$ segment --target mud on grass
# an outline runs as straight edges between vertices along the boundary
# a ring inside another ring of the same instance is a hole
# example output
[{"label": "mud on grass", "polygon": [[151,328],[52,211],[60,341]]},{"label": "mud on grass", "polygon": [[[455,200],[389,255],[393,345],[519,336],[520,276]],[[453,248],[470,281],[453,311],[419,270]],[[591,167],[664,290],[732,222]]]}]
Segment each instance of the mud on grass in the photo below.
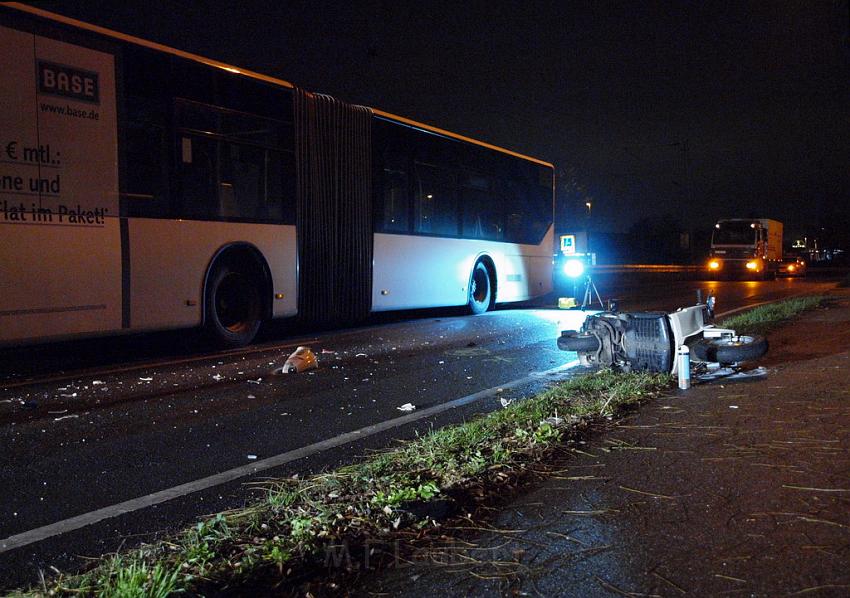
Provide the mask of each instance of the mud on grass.
[{"label": "mud on grass", "polygon": [[99,560],[91,570],[77,576],[58,575],[23,595],[165,596],[174,593],[243,595],[263,587],[263,593],[285,595],[310,580],[329,556],[329,548],[342,545],[364,546],[368,543],[393,545],[396,538],[425,536],[440,527],[439,521],[463,511],[475,511],[482,498],[507,496],[558,446],[582,433],[588,425],[663,392],[671,386],[669,376],[643,373],[623,374],[601,371],[556,385],[534,397],[514,403],[501,410],[458,425],[441,428],[355,464],[303,479],[284,479],[263,484],[263,498],[248,507],[216,515],[167,540]]}]

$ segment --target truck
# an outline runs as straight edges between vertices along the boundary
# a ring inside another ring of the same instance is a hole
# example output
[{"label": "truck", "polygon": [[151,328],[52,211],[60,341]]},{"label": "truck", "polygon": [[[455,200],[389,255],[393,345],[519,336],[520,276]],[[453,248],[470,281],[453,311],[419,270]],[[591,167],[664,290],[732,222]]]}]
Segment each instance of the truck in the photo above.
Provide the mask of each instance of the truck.
[{"label": "truck", "polygon": [[782,260],[783,223],[779,221],[765,218],[730,218],[718,220],[713,230],[708,271],[713,277],[751,279],[765,279],[775,277]]}]

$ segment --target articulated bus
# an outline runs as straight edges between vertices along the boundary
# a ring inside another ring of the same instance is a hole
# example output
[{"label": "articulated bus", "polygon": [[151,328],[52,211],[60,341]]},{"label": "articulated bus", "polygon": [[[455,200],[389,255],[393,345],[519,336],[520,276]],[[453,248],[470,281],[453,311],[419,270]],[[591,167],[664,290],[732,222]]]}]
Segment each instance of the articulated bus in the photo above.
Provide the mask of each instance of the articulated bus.
[{"label": "articulated bus", "polygon": [[498,303],[525,301],[552,290],[554,175],[549,163],[374,109],[352,105],[275,79],[16,3],[3,3],[0,14],[0,345],[11,345],[77,337],[203,326],[217,345],[235,347],[250,343],[265,319],[294,317],[319,326],[352,323],[377,311],[465,305],[470,313],[482,313]]}]

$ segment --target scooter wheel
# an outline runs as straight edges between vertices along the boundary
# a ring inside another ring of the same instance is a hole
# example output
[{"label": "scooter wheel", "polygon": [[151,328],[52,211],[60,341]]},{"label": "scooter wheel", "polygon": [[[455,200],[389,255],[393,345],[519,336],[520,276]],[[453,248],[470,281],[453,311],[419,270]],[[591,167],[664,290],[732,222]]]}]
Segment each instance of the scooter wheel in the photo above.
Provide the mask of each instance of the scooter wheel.
[{"label": "scooter wheel", "polygon": [[727,364],[758,359],[768,351],[768,342],[765,337],[756,335],[752,336],[741,335],[729,338],[704,338],[693,345],[692,349],[696,358],[702,361]]},{"label": "scooter wheel", "polygon": [[588,334],[579,334],[578,332],[570,330],[571,331],[563,331],[557,342],[559,349],[564,351],[585,352],[596,352],[599,348],[599,339],[595,336]]}]

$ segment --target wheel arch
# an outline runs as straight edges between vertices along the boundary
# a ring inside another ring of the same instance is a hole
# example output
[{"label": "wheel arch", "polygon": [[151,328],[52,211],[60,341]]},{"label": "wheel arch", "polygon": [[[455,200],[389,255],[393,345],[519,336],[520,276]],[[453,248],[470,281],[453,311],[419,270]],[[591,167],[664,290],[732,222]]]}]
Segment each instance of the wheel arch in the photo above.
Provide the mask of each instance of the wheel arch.
[{"label": "wheel arch", "polygon": [[246,242],[233,242],[222,246],[213,254],[207,266],[202,283],[201,302],[202,326],[207,324],[207,288],[211,275],[219,264],[229,262],[252,268],[259,276],[262,282],[261,296],[262,300],[262,313],[263,319],[270,319],[272,315],[272,305],[271,296],[273,287],[272,282],[271,272],[267,262],[261,251],[253,244]]}]

